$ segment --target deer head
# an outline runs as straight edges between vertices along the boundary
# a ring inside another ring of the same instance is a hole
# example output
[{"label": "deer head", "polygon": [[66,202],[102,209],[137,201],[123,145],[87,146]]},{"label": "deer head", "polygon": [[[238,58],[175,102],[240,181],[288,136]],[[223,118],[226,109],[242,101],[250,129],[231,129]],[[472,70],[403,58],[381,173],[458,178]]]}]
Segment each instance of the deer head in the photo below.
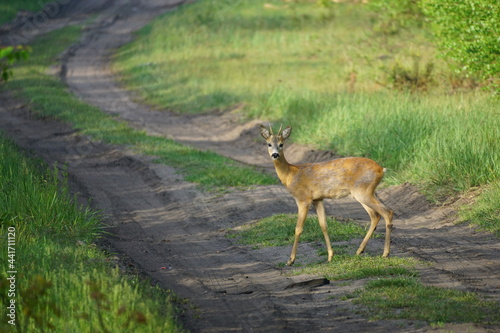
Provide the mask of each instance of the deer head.
[{"label": "deer head", "polygon": [[268,151],[270,156],[275,160],[280,158],[280,156],[283,156],[283,146],[286,139],[290,136],[292,128],[288,125],[282,132],[282,127],[281,125],[277,135],[274,134],[271,125],[268,130],[265,126],[261,125],[260,128],[260,132],[262,136],[266,141],[268,145]]}]

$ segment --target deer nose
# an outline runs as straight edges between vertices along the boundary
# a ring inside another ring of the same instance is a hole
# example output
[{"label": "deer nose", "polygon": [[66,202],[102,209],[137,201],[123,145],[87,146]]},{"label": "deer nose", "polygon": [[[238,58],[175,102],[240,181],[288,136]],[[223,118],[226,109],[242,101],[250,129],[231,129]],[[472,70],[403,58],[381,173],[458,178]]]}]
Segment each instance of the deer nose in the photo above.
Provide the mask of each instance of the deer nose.
[{"label": "deer nose", "polygon": [[271,157],[274,159],[278,159],[280,155],[278,153],[274,153],[270,155],[272,156]]}]

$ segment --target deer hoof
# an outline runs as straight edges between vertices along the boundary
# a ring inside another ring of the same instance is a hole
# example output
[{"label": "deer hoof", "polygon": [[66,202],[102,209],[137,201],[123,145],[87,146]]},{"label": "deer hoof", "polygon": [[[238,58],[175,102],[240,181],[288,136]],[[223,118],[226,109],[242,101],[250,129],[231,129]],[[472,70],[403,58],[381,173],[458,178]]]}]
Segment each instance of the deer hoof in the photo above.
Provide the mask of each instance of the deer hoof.
[{"label": "deer hoof", "polygon": [[288,266],[289,266],[293,265],[294,261],[294,259],[289,259],[287,263],[285,264]]}]

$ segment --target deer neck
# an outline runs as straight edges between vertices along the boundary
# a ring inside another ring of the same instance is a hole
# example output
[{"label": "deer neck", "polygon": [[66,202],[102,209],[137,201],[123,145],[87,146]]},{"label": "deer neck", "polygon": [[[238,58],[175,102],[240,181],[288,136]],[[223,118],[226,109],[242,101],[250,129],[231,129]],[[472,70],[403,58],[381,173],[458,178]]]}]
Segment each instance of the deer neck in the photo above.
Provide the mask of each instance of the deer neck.
[{"label": "deer neck", "polygon": [[273,161],[278,177],[283,184],[288,187],[289,183],[290,183],[293,176],[296,172],[297,168],[293,165],[289,164],[285,158],[284,154],[281,154],[279,158]]}]

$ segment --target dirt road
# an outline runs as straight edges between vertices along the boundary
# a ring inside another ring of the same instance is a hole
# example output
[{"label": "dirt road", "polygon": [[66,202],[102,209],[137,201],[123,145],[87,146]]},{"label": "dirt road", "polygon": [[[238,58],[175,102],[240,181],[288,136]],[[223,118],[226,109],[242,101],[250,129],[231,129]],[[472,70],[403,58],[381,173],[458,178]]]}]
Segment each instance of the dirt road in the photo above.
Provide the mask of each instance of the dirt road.
[{"label": "dirt road", "polygon": [[[318,277],[304,276],[287,277],[283,274],[288,268],[279,269],[276,265],[288,258],[290,247],[256,250],[235,244],[225,236],[228,228],[240,226],[277,213],[292,213],[296,211],[295,202],[282,186],[263,186],[242,191],[234,189],[223,195],[202,192],[194,185],[185,181],[173,168],[156,164],[123,148],[92,141],[76,132],[64,123],[34,118],[27,106],[0,89],[0,129],[18,143],[51,163],[67,164],[72,189],[82,201],[91,200],[93,207],[104,212],[110,235],[104,239],[103,245],[115,251],[159,284],[190,300],[183,319],[185,326],[193,332],[257,331],[262,332],[422,332],[434,329],[413,321],[370,321],[358,314],[352,304],[337,297],[360,287],[357,283],[346,286],[341,283],[324,284]],[[58,74],[76,96],[106,112],[115,114],[152,134],[167,136],[202,149],[209,149],[242,162],[270,169],[265,147],[258,140],[257,121],[242,124],[233,113],[186,116],[151,109],[135,102],[133,96],[121,89],[108,65],[109,57],[115,48],[131,40],[131,33],[161,13],[175,8],[176,1],[115,1],[94,0],[82,2],[71,1],[29,37],[64,25],[82,21],[95,14],[94,23],[86,29],[81,40],[62,55]],[[493,237],[462,226],[453,226],[453,208],[432,207],[410,184],[380,190],[379,195],[396,213],[392,255],[398,256],[416,256],[432,263],[431,267],[422,268],[421,275],[424,282],[442,287],[450,287],[478,292],[500,302],[500,244]],[[328,202],[327,214],[366,222],[369,218],[362,207],[350,198]],[[288,148],[287,155],[293,161],[305,160],[313,161],[334,157],[330,152],[316,152],[307,147],[295,145]],[[298,261],[317,257],[316,251],[310,244],[300,244]],[[447,329],[481,332],[494,330],[474,325],[448,325]],[[370,241],[367,252],[382,253],[383,239]],[[382,225],[377,232],[386,232]]]}]

